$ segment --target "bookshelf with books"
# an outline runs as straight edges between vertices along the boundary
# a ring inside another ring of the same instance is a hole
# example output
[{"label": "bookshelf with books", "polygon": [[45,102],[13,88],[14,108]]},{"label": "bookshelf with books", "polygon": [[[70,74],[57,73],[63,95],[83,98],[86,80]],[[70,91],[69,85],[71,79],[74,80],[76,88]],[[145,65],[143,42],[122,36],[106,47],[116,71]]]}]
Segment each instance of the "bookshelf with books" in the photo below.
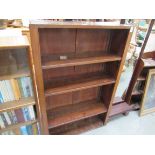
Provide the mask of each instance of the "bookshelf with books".
[{"label": "bookshelf with books", "polygon": [[29,43],[27,37],[21,36],[17,37],[1,37],[0,40],[0,134],[4,135],[9,134],[38,134],[40,129],[39,128],[39,124],[37,120],[36,108],[35,95],[35,91],[33,83],[33,79],[31,65],[32,65],[31,60]]},{"label": "bookshelf with books", "polygon": [[103,23],[96,23],[64,22],[53,22],[46,20],[41,20],[37,21],[32,21],[30,25],[30,30],[32,50],[37,88],[38,90],[38,99],[37,101],[40,106],[40,111],[42,115],[42,120],[43,124],[42,128],[43,134],[77,134],[100,126],[107,123],[107,122],[111,108],[111,103],[115,93],[118,83],[128,47],[132,32],[130,26],[120,25],[110,25]]}]

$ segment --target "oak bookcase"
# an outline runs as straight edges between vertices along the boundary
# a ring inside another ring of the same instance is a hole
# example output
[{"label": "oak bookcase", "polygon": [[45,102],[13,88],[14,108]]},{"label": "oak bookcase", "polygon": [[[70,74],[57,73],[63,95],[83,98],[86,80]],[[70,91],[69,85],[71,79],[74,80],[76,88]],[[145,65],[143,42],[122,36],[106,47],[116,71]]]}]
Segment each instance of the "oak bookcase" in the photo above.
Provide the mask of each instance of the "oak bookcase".
[{"label": "oak bookcase", "polygon": [[[0,40],[0,81],[5,80],[9,80],[17,78],[25,77],[29,77],[31,78],[33,82],[32,81],[33,92],[34,96],[22,98],[18,100],[15,100],[4,102],[4,104],[0,104],[0,113],[5,112],[7,112],[17,110],[21,108],[31,106],[35,106],[36,104],[35,100],[37,99],[36,96],[36,92],[33,75],[33,65],[29,42],[26,36],[9,36],[5,37],[1,37]],[[6,131],[8,131],[18,129],[22,126],[37,124],[38,120],[37,119],[37,113],[36,115],[36,119],[34,120],[19,122],[15,124],[8,125],[7,127],[0,129],[0,134]],[[17,117],[21,117],[20,115]]]},{"label": "oak bookcase", "polygon": [[31,21],[30,27],[30,31],[33,59],[34,63],[35,77],[38,94],[38,98],[37,102],[40,107],[41,122],[41,128],[42,134],[77,134],[100,126],[106,124],[111,110],[111,104],[115,94],[126,55],[132,32],[131,27],[126,25],[113,25],[97,22],[99,23],[89,22],[53,22],[46,20],[40,20],[36,21]]}]

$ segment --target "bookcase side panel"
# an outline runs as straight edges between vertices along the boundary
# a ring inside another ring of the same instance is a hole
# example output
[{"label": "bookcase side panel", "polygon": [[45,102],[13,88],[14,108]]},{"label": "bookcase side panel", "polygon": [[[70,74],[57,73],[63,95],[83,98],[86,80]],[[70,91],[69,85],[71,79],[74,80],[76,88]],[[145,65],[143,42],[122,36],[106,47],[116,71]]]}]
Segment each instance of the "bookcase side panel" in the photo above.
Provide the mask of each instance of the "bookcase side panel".
[{"label": "bookcase side panel", "polygon": [[31,45],[32,43],[32,53],[34,65],[34,70],[36,85],[37,93],[38,97],[37,102],[37,110],[39,115],[39,121],[41,128],[41,134],[49,134],[48,129],[47,119],[46,110],[45,98],[44,93],[44,89],[42,73],[41,64],[40,48],[39,43],[39,39],[38,28],[30,25]]}]

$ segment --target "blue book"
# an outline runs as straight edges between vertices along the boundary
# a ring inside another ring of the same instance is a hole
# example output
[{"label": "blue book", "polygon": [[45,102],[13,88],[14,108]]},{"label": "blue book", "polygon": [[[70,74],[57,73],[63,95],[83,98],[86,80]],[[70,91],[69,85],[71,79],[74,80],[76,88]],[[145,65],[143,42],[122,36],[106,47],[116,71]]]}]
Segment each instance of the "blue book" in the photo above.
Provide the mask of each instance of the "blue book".
[{"label": "blue book", "polygon": [[30,121],[31,119],[28,108],[27,107],[23,107],[25,108],[22,108],[22,110],[24,117],[25,121]]},{"label": "blue book", "polygon": [[2,104],[4,102],[1,92],[0,93],[0,104]]},{"label": "blue book", "polygon": [[22,126],[21,128],[20,126],[20,130],[23,135],[28,135],[27,129],[26,126]]},{"label": "blue book", "polygon": [[25,128],[27,128],[27,131],[29,135],[30,135],[34,134],[32,132],[32,125],[29,125]]},{"label": "blue book", "polygon": [[24,95],[24,97],[28,97],[27,91],[26,88],[26,82],[24,77],[20,78],[21,82]]}]

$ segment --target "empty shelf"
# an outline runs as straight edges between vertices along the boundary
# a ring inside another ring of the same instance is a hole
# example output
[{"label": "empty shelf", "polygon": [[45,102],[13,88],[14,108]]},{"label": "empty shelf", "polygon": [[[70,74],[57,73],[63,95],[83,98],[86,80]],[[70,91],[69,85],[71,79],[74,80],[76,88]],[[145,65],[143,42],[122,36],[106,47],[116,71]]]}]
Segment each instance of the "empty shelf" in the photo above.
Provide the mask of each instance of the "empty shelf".
[{"label": "empty shelf", "polygon": [[80,120],[90,117],[94,116],[107,112],[107,110],[103,103],[95,101],[90,101],[88,102],[82,103],[69,105],[57,108],[47,111],[48,115],[48,119],[49,129],[52,128],[60,126],[66,124],[74,122]]}]

